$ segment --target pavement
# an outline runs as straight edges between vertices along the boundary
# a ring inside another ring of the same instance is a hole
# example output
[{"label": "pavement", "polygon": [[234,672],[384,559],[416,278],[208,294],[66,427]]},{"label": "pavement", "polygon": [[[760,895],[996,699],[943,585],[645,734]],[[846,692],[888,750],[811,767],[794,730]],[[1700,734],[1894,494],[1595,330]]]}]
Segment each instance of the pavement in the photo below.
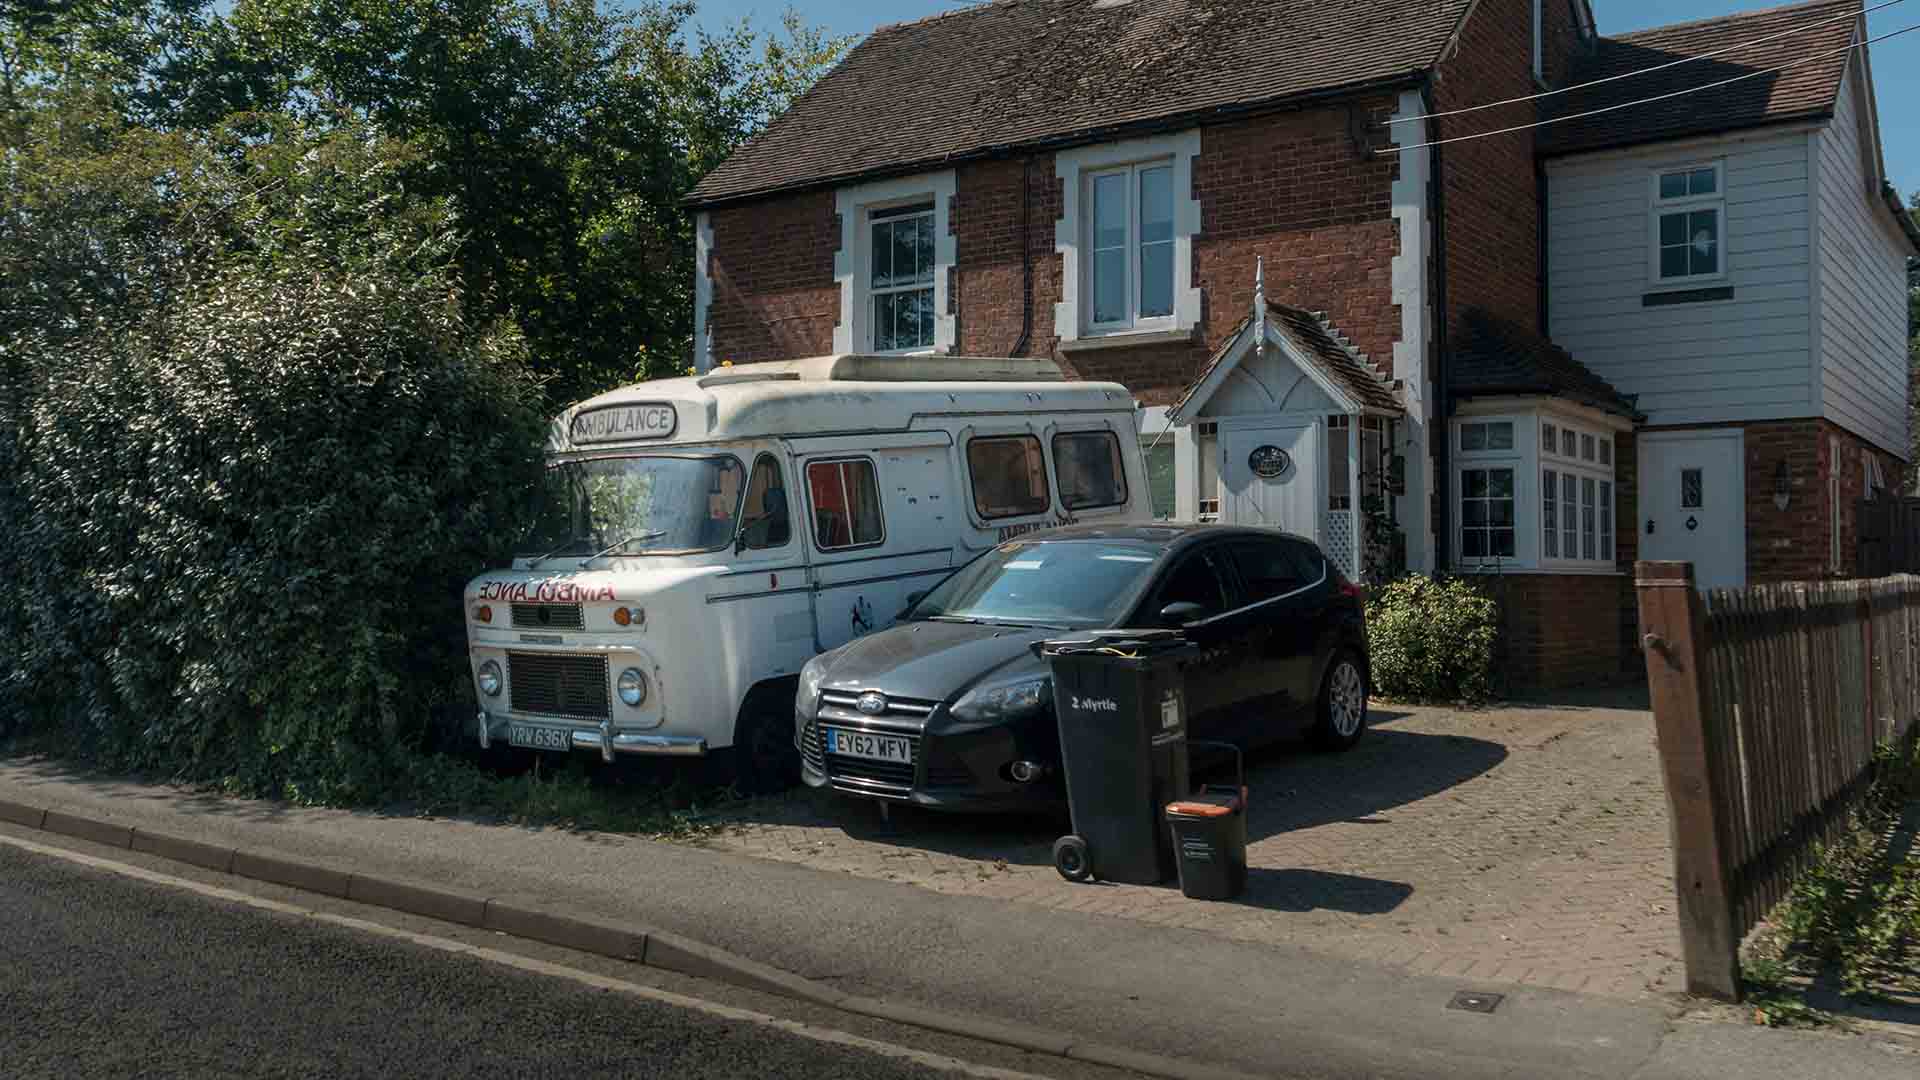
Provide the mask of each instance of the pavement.
[{"label": "pavement", "polygon": [[[0,801],[43,810],[39,824],[140,849],[139,837],[170,837],[213,853],[225,848],[236,871],[299,867],[316,883],[413,883],[473,898],[484,910],[541,911],[691,939],[806,980],[810,986],[892,1005],[895,1019],[958,1019],[983,1031],[1051,1032],[1060,1045],[1118,1047],[1184,1066],[1160,1075],[1208,1075],[1221,1069],[1276,1076],[1461,1077],[1679,1077],[1716,1074],[1711,1063],[1738,1052],[1754,1064],[1741,1075],[1875,1076],[1914,1061],[1901,1040],[1785,1033],[1699,1022],[1689,1005],[1671,997],[1588,994],[1476,976],[1436,976],[1280,941],[1256,941],[1137,919],[966,894],[739,854],[620,837],[287,807],[79,775],[44,761],[0,761]],[[1491,1015],[1447,1008],[1461,990],[1505,996]],[[1803,1051],[1824,1073],[1776,1071]],[[1115,886],[1086,886],[1089,895],[1104,896]]]},{"label": "pavement", "polygon": [[1193,904],[1173,888],[1124,886],[1087,889],[1062,880],[1052,868],[1051,844],[1065,827],[1049,820],[963,818],[902,808],[884,823],[870,803],[803,789],[732,808],[735,829],[710,841],[712,848],[931,890],[1198,931],[1238,941],[1298,945],[1411,973],[1651,999],[1683,984],[1665,798],[1644,689],[1590,693],[1556,703],[1469,710],[1373,705],[1370,732],[1351,753],[1329,755],[1284,745],[1250,758],[1249,888],[1237,904]]}]

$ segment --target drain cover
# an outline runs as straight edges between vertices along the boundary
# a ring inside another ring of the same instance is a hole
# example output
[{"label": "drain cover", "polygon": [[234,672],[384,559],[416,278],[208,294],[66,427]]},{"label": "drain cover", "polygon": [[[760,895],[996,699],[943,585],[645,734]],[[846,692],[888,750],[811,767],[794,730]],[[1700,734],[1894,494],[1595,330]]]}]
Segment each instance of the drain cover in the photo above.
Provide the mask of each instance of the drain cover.
[{"label": "drain cover", "polygon": [[1451,1009],[1488,1014],[1493,1013],[1504,998],[1502,994],[1459,991],[1454,994],[1447,1007]]}]

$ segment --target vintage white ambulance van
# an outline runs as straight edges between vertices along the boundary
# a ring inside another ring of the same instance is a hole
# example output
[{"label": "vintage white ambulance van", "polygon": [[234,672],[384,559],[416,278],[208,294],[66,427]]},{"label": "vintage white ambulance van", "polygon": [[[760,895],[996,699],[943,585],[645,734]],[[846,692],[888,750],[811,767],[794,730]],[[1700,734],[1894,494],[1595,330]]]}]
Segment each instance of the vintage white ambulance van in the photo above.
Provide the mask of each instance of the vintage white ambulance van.
[{"label": "vintage white ambulance van", "polygon": [[920,593],[981,551],[1022,532],[1070,522],[1149,520],[1149,496],[1132,397],[1120,385],[1063,380],[1052,362],[1002,359],[846,355],[718,368],[708,375],[640,383],[579,403],[557,418],[549,439],[546,501],[541,523],[510,567],[471,581],[464,597],[480,744],[552,751],[701,756],[728,752],[743,788],[780,787],[798,773],[791,717],[798,673],[810,656],[889,624]]}]

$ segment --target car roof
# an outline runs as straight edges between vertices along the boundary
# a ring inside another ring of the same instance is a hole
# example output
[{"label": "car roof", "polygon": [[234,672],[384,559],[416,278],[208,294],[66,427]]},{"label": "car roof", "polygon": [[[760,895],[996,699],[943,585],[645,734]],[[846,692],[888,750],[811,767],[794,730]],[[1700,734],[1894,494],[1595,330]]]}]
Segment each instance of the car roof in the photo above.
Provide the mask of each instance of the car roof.
[{"label": "car roof", "polygon": [[1083,540],[1128,540],[1165,545],[1172,549],[1185,548],[1205,541],[1238,537],[1268,539],[1279,537],[1300,541],[1316,547],[1311,539],[1275,528],[1205,523],[1173,522],[1081,524],[1056,527],[1024,534],[1012,539],[1026,543]]}]

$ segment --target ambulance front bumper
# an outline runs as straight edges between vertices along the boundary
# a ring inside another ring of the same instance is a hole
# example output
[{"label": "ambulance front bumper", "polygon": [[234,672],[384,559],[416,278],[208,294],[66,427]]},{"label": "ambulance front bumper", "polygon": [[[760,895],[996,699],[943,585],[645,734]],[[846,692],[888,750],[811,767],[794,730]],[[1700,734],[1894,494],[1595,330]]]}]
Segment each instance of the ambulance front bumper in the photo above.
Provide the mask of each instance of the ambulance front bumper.
[{"label": "ambulance front bumper", "polygon": [[708,749],[705,737],[625,732],[615,731],[607,720],[590,727],[569,725],[563,721],[526,719],[493,715],[481,710],[477,717],[478,740],[482,749],[489,749],[494,741],[526,748],[558,750],[563,747],[517,742],[511,738],[512,728],[538,729],[544,732],[559,732],[564,735],[567,749],[597,751],[604,761],[611,762],[618,755],[636,755],[697,757],[707,755]]}]

